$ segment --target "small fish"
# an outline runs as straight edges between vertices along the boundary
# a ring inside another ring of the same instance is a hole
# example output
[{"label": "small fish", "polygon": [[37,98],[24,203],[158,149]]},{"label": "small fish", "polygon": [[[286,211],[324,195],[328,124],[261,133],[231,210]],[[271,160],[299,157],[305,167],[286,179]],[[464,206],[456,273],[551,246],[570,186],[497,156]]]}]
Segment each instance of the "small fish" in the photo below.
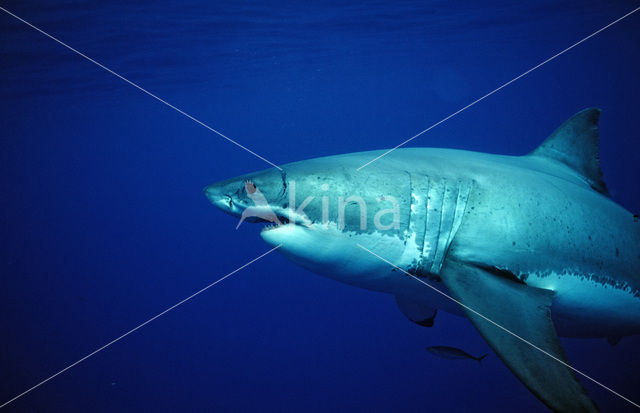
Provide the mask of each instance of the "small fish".
[{"label": "small fish", "polygon": [[432,346],[430,347],[426,347],[426,350],[435,355],[442,358],[449,359],[471,359],[480,362],[488,355],[486,354],[479,357],[475,357],[471,355],[460,349],[452,347],[446,346]]}]

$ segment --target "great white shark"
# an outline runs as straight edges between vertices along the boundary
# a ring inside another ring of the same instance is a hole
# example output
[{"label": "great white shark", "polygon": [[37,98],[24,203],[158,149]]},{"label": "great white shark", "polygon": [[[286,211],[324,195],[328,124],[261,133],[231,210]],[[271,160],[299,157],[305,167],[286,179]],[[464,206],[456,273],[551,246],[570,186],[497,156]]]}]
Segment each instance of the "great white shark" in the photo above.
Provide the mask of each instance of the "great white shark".
[{"label": "great white shark", "polygon": [[[280,224],[265,226],[260,236],[290,260],[316,273],[362,288],[393,294],[401,311],[412,321],[430,327],[437,309],[466,315],[496,353],[527,388],[552,410],[561,412],[598,411],[569,365],[558,337],[605,337],[611,341],[640,332],[640,224],[635,216],[610,199],[599,164],[597,124],[601,110],[590,108],[577,113],[553,132],[538,148],[526,156],[508,156],[438,148],[399,148],[359,171],[358,167],[385,152],[381,151],[362,152],[305,160],[219,182],[205,188],[205,194],[215,206],[239,218],[247,208],[269,208],[269,214],[258,214],[246,221],[266,222],[265,216],[277,216]],[[268,201],[268,207],[252,202],[256,190]],[[462,306],[431,288],[425,282],[458,301]],[[509,334],[488,319],[514,333]]]}]

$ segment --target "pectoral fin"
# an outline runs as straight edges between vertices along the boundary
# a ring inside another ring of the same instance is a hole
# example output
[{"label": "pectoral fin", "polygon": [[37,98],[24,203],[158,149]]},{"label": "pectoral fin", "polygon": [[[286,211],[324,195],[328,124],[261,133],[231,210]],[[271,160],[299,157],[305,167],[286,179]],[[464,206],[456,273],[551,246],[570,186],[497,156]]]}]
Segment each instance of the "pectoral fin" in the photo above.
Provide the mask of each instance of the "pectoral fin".
[{"label": "pectoral fin", "polygon": [[[452,296],[460,302],[560,360],[568,364],[551,318],[551,305],[554,291],[531,287],[486,271],[480,268],[454,262],[447,262],[441,274],[442,280],[449,290]],[[464,312],[495,352],[524,385],[552,410],[559,412],[598,412],[597,408],[575,376],[572,370],[553,358],[505,331],[468,309],[463,308]]]}]

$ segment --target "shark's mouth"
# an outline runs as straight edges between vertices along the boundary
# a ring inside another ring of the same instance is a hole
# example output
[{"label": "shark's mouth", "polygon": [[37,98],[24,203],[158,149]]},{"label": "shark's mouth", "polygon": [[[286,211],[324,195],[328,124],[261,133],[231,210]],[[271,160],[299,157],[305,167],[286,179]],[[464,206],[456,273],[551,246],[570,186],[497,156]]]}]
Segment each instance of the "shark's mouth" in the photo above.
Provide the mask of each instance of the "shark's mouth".
[{"label": "shark's mouth", "polygon": [[268,223],[262,227],[261,232],[273,231],[274,230],[283,226],[287,224],[280,224]]},{"label": "shark's mouth", "polygon": [[293,226],[305,228],[311,228],[314,226],[312,221],[304,214],[300,214],[289,209],[272,210],[274,214],[268,217],[263,216],[254,218],[253,221],[258,223],[265,224],[261,230],[261,232],[275,230],[287,226]]},{"label": "shark's mouth", "polygon": [[261,232],[272,230],[280,227],[281,226],[291,224],[295,224],[295,222],[291,222],[287,216],[280,214],[276,214],[277,221],[273,221],[261,218],[257,218],[256,223],[266,224],[262,227]]}]

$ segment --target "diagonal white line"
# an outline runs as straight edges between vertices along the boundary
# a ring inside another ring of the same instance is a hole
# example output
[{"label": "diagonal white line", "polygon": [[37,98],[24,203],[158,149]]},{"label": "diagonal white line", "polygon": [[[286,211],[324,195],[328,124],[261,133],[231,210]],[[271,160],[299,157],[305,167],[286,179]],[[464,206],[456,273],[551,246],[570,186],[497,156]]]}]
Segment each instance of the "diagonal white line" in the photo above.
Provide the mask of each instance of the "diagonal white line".
[{"label": "diagonal white line", "polygon": [[430,288],[439,294],[445,297],[477,315],[497,327],[527,344],[565,366],[615,395],[626,401],[639,409],[640,405],[620,394],[596,380],[566,363],[560,359],[513,332],[466,305],[435,287],[418,278],[384,258],[370,250],[360,244],[356,244],[362,249],[414,279]]},{"label": "diagonal white line", "polygon": [[568,47],[507,82],[495,89],[472,102],[420,132],[368,162],[360,166],[357,170],[360,170],[408,143],[439,125],[443,123],[483,100],[530,73],[572,49],[589,39],[617,23],[638,11],[640,7],[639,7],[603,27],[577,42]]},{"label": "diagonal white line", "polygon": [[248,262],[203,288],[193,294],[170,307],[111,341],[54,374],[28,389],[2,404],[0,408],[1,409],[23,396],[46,383],[56,377],[103,350],[122,339],[146,325],[200,294],[239,271],[274,251],[282,245],[277,245],[277,246]]},{"label": "diagonal white line", "polygon": [[36,26],[18,16],[6,9],[0,6],[1,10],[44,35],[108,72],[153,98],[179,113],[223,138],[233,144],[278,169],[282,170],[279,166],[251,150],[203,122],[173,105],[144,88],[107,67],[60,40]]}]

